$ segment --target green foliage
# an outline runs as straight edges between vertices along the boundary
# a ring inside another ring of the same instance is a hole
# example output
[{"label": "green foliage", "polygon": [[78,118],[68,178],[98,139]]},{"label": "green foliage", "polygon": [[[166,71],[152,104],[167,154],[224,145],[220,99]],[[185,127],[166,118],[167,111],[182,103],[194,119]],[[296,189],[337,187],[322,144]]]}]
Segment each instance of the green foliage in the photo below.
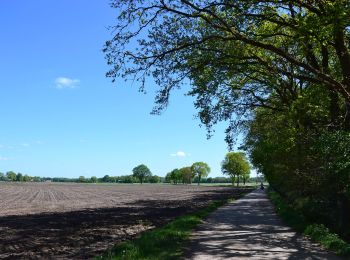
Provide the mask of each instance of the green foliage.
[{"label": "green foliage", "polygon": [[192,171],[198,179],[198,186],[200,182],[202,177],[207,177],[210,171],[210,168],[206,163],[202,162],[196,162],[192,164],[191,169]]},{"label": "green foliage", "polygon": [[191,184],[193,179],[195,175],[195,173],[193,172],[191,167],[183,167],[179,169],[179,175],[181,176],[182,182],[183,184],[188,183],[186,184]]},{"label": "green foliage", "polygon": [[[104,50],[107,62],[112,67],[106,75],[114,80],[120,76],[127,78],[131,76],[140,82],[140,89],[144,90],[146,78],[152,75],[160,88],[156,100],[155,114],[161,112],[168,104],[171,91],[181,86],[183,81],[189,78],[192,84],[189,93],[196,98],[195,104],[202,124],[206,126],[210,135],[212,126],[221,121],[228,122],[226,139],[231,145],[236,137],[235,133],[245,128],[247,120],[254,114],[257,106],[277,111],[288,111],[305,91],[314,89],[320,93],[320,87],[325,88],[321,94],[331,92],[336,95],[340,102],[350,102],[350,58],[349,43],[350,9],[349,2],[341,0],[333,1],[259,1],[252,0],[220,1],[205,0],[160,2],[156,0],[145,1],[141,0],[120,1],[114,0],[111,7],[118,9],[117,23],[113,26],[113,35],[111,40],[106,42]],[[342,119],[332,123],[350,126],[349,105],[347,109],[334,108],[333,112],[341,114]],[[319,106],[312,109],[327,111],[328,107]],[[137,48],[129,42],[138,42]]]},{"label": "green foliage", "polygon": [[306,221],[301,212],[299,212],[294,208],[286,203],[283,199],[278,193],[274,192],[270,189],[268,193],[270,199],[273,203],[275,207],[275,209],[279,216],[290,226],[291,226],[300,232],[303,232],[307,225]]},{"label": "green foliage", "polygon": [[172,183],[177,184],[182,181],[183,177],[182,179],[182,174],[180,170],[178,169],[173,169],[171,172],[167,173],[166,177],[166,181],[169,182],[174,182]]},{"label": "green foliage", "polygon": [[178,218],[164,226],[150,231],[147,231],[141,234],[140,238],[133,241],[127,241],[117,246],[103,256],[96,259],[123,259],[127,260],[138,259],[147,259],[151,260],[162,259],[177,259],[181,256],[184,244],[189,238],[189,236],[194,228],[201,223],[203,218],[227,202],[227,200],[217,201],[212,203],[206,208],[194,214],[186,215]]},{"label": "green foliage", "polygon": [[237,181],[237,187],[239,184],[240,177],[245,179],[249,177],[250,171],[250,166],[244,153],[240,152],[230,152],[228,153],[227,153],[221,165],[222,171],[224,174],[228,175],[232,178],[232,182],[233,184],[236,179]]},{"label": "green foliage", "polygon": [[340,255],[346,256],[350,256],[350,244],[346,243],[344,240],[340,239],[338,235],[330,232],[330,230],[323,225],[321,224],[313,224],[308,226],[307,227],[304,232],[306,236],[307,235],[313,239],[313,240],[318,242],[324,246],[324,247],[333,251]]},{"label": "green foliage", "polygon": [[6,173],[6,176],[8,180],[12,181],[16,181],[17,179],[17,174],[15,172],[11,171],[10,171]]},{"label": "green foliage", "polygon": [[275,207],[275,209],[279,216],[289,225],[296,229],[297,231],[302,232],[313,240],[320,243],[326,248],[331,250],[342,256],[350,256],[350,245],[340,238],[337,234],[333,233],[327,228],[322,224],[315,224],[308,222],[307,218],[305,218],[302,211],[297,211],[293,205],[289,205],[279,194],[271,190],[269,190],[268,194]]},{"label": "green foliage", "polygon": [[149,183],[160,183],[161,182],[161,178],[159,176],[155,175],[148,177],[147,180]]},{"label": "green foliage", "polygon": [[152,174],[148,167],[146,165],[142,164],[137,166],[131,171],[133,172],[133,176],[139,179],[141,183],[142,184],[145,178],[152,176]]}]

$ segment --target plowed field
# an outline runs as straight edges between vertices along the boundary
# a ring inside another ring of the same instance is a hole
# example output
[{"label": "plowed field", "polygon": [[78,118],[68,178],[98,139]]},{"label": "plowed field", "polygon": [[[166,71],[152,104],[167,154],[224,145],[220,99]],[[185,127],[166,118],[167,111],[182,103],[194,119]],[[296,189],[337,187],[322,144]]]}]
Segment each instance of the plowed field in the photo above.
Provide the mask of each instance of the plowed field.
[{"label": "plowed field", "polygon": [[0,259],[16,259],[20,258],[33,259],[41,258],[62,259],[87,259],[100,254],[114,245],[126,239],[134,238],[143,231],[163,224],[183,214],[195,211],[208,205],[211,201],[231,197],[236,197],[247,190],[228,187],[211,187],[183,185],[124,185],[80,184],[29,183],[0,183]]}]

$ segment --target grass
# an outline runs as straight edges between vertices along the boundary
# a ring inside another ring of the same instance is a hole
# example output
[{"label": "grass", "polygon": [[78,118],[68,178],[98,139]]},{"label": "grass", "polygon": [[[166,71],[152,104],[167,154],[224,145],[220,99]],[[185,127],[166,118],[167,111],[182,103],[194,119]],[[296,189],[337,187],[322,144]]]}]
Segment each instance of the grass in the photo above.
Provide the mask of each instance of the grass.
[{"label": "grass", "polygon": [[319,243],[327,249],[336,253],[341,256],[350,256],[350,244],[341,239],[337,234],[331,232],[328,228],[321,224],[309,223],[301,213],[293,208],[284,201],[282,197],[275,192],[271,190],[269,190],[268,194],[275,207],[277,213],[284,221],[286,223],[301,233],[303,233],[314,241]]},{"label": "grass", "polygon": [[190,214],[179,217],[164,226],[142,233],[140,237],[132,241],[128,241],[116,246],[111,250],[97,259],[121,259],[125,260],[138,259],[150,259],[154,260],[161,259],[178,259],[183,253],[184,244],[189,240],[189,237],[194,228],[201,223],[203,219],[210,213],[214,211],[219,207],[234,199],[225,199],[227,200],[217,201],[210,204],[210,205],[194,214]]}]

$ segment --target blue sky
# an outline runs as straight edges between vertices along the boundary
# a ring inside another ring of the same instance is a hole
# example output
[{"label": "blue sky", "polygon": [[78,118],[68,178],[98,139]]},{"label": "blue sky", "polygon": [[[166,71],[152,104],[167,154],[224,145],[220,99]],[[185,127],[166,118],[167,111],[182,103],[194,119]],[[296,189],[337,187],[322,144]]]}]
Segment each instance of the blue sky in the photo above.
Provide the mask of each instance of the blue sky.
[{"label": "blue sky", "polygon": [[151,82],[147,87],[148,95],[140,94],[136,85],[119,80],[114,84],[104,76],[108,68],[101,50],[105,41],[112,36],[106,27],[115,23],[116,11],[108,6],[108,1],[64,0],[8,1],[0,1],[0,30],[1,34],[0,63],[1,86],[0,84],[1,110],[0,141],[0,172],[12,170],[35,176],[59,176],[66,177],[116,175],[130,174],[133,167],[141,163],[146,164],[154,174],[163,176],[172,169],[189,165],[197,161],[207,162],[212,169],[210,176],[220,176],[220,163],[228,150],[224,138],[224,126],[217,126],[215,135],[207,141],[205,128],[199,128],[199,121],[194,118],[193,98],[184,96],[184,91],[174,92],[168,109],[160,116],[151,116],[150,112],[153,106],[154,92],[157,87]]}]

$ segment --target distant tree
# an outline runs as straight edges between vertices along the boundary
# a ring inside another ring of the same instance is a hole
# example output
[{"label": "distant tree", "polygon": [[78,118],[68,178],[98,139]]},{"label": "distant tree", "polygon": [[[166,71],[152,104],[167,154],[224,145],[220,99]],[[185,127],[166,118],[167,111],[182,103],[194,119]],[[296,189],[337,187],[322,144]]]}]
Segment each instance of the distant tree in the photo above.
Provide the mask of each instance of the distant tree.
[{"label": "distant tree", "polygon": [[32,177],[31,177],[26,174],[25,174],[22,179],[22,181],[27,182],[31,181],[32,179]]},{"label": "distant tree", "polygon": [[5,181],[6,179],[5,174],[1,172],[0,173],[0,181]]},{"label": "distant tree", "polygon": [[237,182],[237,186],[239,186],[240,178],[241,177],[246,179],[248,175],[249,177],[250,170],[250,166],[248,162],[244,153],[238,152],[231,152],[227,153],[224,160],[221,165],[223,173],[230,176],[232,178],[232,182],[234,185],[235,179]]},{"label": "distant tree", "polygon": [[79,176],[78,181],[79,182],[83,183],[87,181],[86,180],[84,176]]},{"label": "distant tree", "polygon": [[165,180],[167,182],[171,182],[169,183],[173,182],[173,184],[175,184],[179,183],[182,179],[182,175],[178,168],[174,169],[166,175]]},{"label": "distant tree", "polygon": [[148,177],[148,182],[153,183],[158,183],[162,180],[161,179],[159,176],[155,175]]},{"label": "distant tree", "polygon": [[10,171],[6,173],[6,177],[11,181],[16,181],[17,179],[17,174],[14,172],[12,171]]},{"label": "distant tree", "polygon": [[90,179],[90,182],[93,183],[97,183],[97,177],[96,176],[92,176]]},{"label": "distant tree", "polygon": [[16,180],[16,181],[21,182],[23,181],[23,175],[21,173],[17,173]]},{"label": "distant tree", "polygon": [[171,183],[172,181],[171,176],[171,172],[168,172],[165,177],[165,182],[167,183]]},{"label": "distant tree", "polygon": [[146,165],[142,164],[137,166],[132,170],[133,172],[133,176],[139,179],[140,183],[142,184],[145,178],[152,176],[152,174],[148,167]]},{"label": "distant tree", "polygon": [[211,169],[210,168],[206,163],[202,162],[195,162],[191,167],[192,172],[197,176],[198,184],[199,186],[202,177],[207,177]]},{"label": "distant tree", "polygon": [[124,175],[126,176],[121,176],[120,179],[122,183],[133,183],[137,181],[133,175]]},{"label": "distant tree", "polygon": [[34,182],[41,182],[41,178],[37,176],[34,176],[33,179]]},{"label": "distant tree", "polygon": [[191,184],[192,182],[193,177],[194,179],[194,172],[193,172],[191,167],[184,167],[179,170],[181,174],[182,178],[182,180],[183,184],[188,183],[186,184]]},{"label": "distant tree", "polygon": [[110,176],[109,175],[105,175],[101,180],[103,182],[109,182],[110,180]]}]

